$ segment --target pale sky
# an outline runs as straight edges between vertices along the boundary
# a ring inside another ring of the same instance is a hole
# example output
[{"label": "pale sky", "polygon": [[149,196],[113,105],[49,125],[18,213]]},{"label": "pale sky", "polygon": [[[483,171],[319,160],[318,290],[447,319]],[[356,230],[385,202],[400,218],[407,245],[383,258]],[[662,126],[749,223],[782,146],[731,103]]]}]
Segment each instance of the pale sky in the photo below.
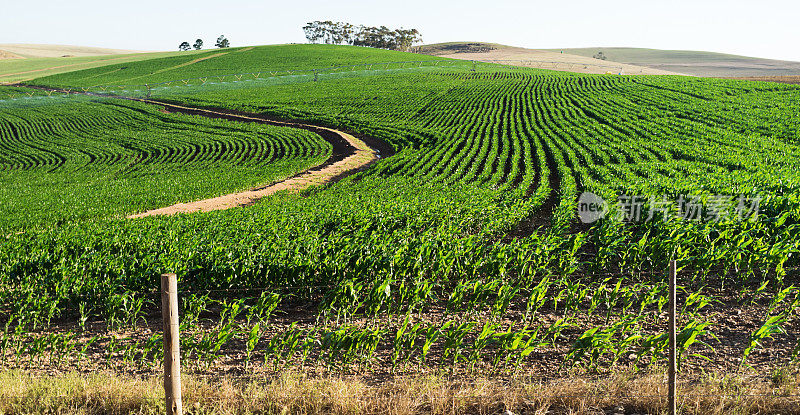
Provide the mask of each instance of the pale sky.
[{"label": "pale sky", "polygon": [[117,1],[111,0],[0,0],[0,43],[47,43],[143,50],[177,50],[178,43],[202,38],[210,47],[218,35],[225,34],[234,46],[305,42],[301,27],[307,22],[315,20],[345,21],[357,24],[420,29],[425,43],[468,40],[491,42],[534,48],[603,47],[620,46],[713,51],[768,58],[800,61],[800,0],[678,0],[657,2],[645,0],[549,0],[545,1],[469,0],[460,1],[408,0],[385,2],[361,0],[178,1],[160,0]]}]

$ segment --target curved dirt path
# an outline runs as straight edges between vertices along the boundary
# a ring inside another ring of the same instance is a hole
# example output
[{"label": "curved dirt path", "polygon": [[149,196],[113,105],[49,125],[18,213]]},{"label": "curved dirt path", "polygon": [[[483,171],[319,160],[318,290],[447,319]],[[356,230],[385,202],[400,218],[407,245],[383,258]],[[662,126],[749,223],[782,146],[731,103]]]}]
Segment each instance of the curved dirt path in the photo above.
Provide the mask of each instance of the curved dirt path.
[{"label": "curved dirt path", "polygon": [[257,117],[256,115],[186,107],[150,100],[136,99],[140,101],[163,106],[167,111],[185,113],[244,122],[253,122],[304,129],[317,133],[334,146],[334,151],[330,158],[321,164],[290,178],[268,186],[188,203],[180,203],[127,216],[132,219],[160,215],[172,215],[180,213],[205,212],[249,205],[262,198],[280,191],[298,191],[314,185],[320,185],[330,182],[347,174],[365,167],[378,159],[378,152],[370,147],[362,140],[351,135],[334,129],[306,124],[271,120]]}]

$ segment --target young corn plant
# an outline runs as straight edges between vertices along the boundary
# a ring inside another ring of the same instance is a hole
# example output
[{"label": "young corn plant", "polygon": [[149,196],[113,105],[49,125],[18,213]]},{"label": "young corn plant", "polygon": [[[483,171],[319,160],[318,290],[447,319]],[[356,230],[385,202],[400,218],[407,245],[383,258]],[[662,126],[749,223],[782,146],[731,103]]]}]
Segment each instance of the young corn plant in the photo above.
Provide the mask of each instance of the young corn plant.
[{"label": "young corn plant", "polygon": [[443,333],[444,344],[443,345],[443,352],[441,364],[444,365],[447,358],[452,357],[452,362],[451,369],[455,367],[458,364],[459,360],[463,360],[467,357],[463,356],[464,340],[467,334],[471,332],[476,323],[472,322],[465,322],[458,325],[452,324]]},{"label": "young corn plant", "polygon": [[748,358],[755,349],[761,347],[764,340],[773,338],[776,335],[787,333],[783,326],[791,319],[796,310],[800,309],[800,290],[793,286],[790,286],[778,292],[769,305],[767,313],[768,317],[761,326],[757,330],[750,334],[748,345],[744,352],[741,365],[745,365]]},{"label": "young corn plant", "polygon": [[78,353],[78,364],[80,364],[83,359],[87,357],[89,349],[100,339],[100,335],[95,335],[86,341],[80,349]]},{"label": "young corn plant", "polygon": [[248,335],[246,343],[245,369],[247,372],[252,355],[260,339],[260,323],[256,323],[247,334]]},{"label": "young corn plant", "polygon": [[405,313],[412,314],[418,311],[419,313],[418,317],[421,317],[421,313],[424,306],[429,303],[433,295],[433,282],[425,278],[416,279],[412,282],[406,281],[401,282],[397,290],[397,302],[394,311],[397,314]]},{"label": "young corn plant", "polygon": [[392,369],[395,369],[399,363],[406,364],[409,362],[417,340],[420,335],[421,329],[421,323],[417,322],[412,325],[410,322],[410,314],[407,315],[402,324],[397,330],[393,339],[392,365]]},{"label": "young corn plant", "polygon": [[504,365],[508,365],[510,360],[514,358],[514,371],[518,369],[522,361],[539,347],[546,345],[546,341],[538,337],[539,329],[533,330],[524,327],[516,331],[511,328],[501,332],[497,332],[493,334],[493,341],[497,344],[500,351],[495,357],[494,364],[496,367],[504,356]]},{"label": "young corn plant", "polygon": [[247,307],[246,316],[247,326],[250,326],[253,321],[257,321],[259,323],[265,323],[273,314],[282,300],[282,296],[277,293],[262,292],[259,298],[253,306]]},{"label": "young corn plant", "polygon": [[516,297],[520,290],[520,286],[515,286],[504,284],[498,290],[496,299],[491,308],[491,315],[496,318],[501,316],[506,313],[513,299]]},{"label": "young corn plant", "polygon": [[545,304],[551,281],[549,277],[545,277],[531,290],[526,306],[526,312],[523,320],[523,324],[527,324],[529,321],[534,319],[537,312]]},{"label": "young corn plant", "polygon": [[325,358],[327,359],[329,367],[333,367],[333,363],[340,362],[343,366],[347,366],[355,360],[359,360],[364,365],[372,355],[383,337],[385,333],[385,329],[379,328],[361,328],[354,326],[346,326],[333,330],[323,331],[320,343],[320,347]]},{"label": "young corn plant", "polygon": [[197,325],[199,322],[201,314],[207,311],[209,303],[211,302],[207,294],[200,295],[192,293],[181,297],[182,304],[181,327],[180,326],[181,331],[185,331]]},{"label": "young corn plant", "polygon": [[499,323],[486,322],[475,340],[469,358],[470,366],[473,370],[476,364],[476,363],[482,360],[483,353],[487,348],[496,343],[495,335],[500,327]]},{"label": "young corn plant", "polygon": [[392,292],[391,288],[392,278],[387,278],[379,284],[375,284],[369,292],[367,298],[364,302],[364,307],[366,315],[371,316],[377,316],[380,311],[387,308],[391,305],[392,297]]},{"label": "young corn plant", "polygon": [[[678,352],[678,363],[679,369],[686,357],[691,356],[700,358],[709,361],[708,357],[698,352],[689,354],[688,352],[689,348],[695,345],[700,345],[712,350],[714,350],[712,346],[702,339],[706,337],[710,337],[718,341],[719,339],[709,329],[711,323],[707,321],[703,321],[695,318],[688,322],[676,335],[676,341]],[[637,360],[641,360],[645,356],[649,358],[649,363],[654,363],[665,358],[669,340],[669,333],[661,333],[645,337],[641,342],[639,351],[637,353]]]},{"label": "young corn plant", "polygon": [[449,321],[440,327],[433,325],[429,325],[428,328],[422,331],[425,337],[425,340],[422,347],[422,351],[420,359],[420,364],[424,365],[427,359],[427,357],[434,343],[439,339],[443,332],[453,325],[453,321]]},{"label": "young corn plant", "polygon": [[298,351],[302,357],[302,363],[306,360],[314,346],[319,344],[314,331],[304,329],[297,326],[297,322],[293,322],[283,333],[276,334],[267,344],[265,352],[265,364],[272,357],[275,370],[282,364],[288,364]]},{"label": "young corn plant", "polygon": [[594,327],[585,331],[581,335],[574,343],[570,351],[565,356],[565,361],[571,361],[573,365],[580,363],[584,358],[588,358],[589,363],[592,367],[604,353],[612,351],[612,337],[614,334],[613,330],[609,328],[604,329],[600,327]]},{"label": "young corn plant", "polygon": [[783,327],[787,320],[787,316],[783,313],[768,317],[769,318],[754,332],[750,334],[749,343],[744,352],[740,365],[745,365],[748,358],[754,349],[761,347],[762,342],[767,339],[771,339],[774,335],[787,333]]}]

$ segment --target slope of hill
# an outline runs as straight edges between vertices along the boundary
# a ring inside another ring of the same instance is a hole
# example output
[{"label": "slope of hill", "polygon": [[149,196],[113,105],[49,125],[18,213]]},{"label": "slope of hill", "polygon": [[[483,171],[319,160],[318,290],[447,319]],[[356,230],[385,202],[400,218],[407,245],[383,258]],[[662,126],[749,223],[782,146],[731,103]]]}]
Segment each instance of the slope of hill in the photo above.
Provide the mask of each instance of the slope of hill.
[{"label": "slope of hill", "polygon": [[15,54],[16,58],[0,59],[0,83],[9,83],[25,81],[44,76],[108,65],[114,63],[125,63],[161,57],[165,57],[179,55],[192,55],[198,51],[175,52],[157,52],[122,54],[109,54],[93,56],[53,57],[39,57],[25,58]]},{"label": "slope of hill", "polygon": [[[568,48],[562,50],[570,54],[591,57],[602,51],[609,61],[619,62],[662,70],[678,72],[696,76],[717,77],[746,77],[800,75],[800,62],[766,59],[712,52],[679,50],[666,50],[639,48],[613,47],[596,47],[594,48]],[[561,51],[556,49],[548,49],[552,51]]]},{"label": "slope of hill", "polygon": [[601,60],[576,54],[564,53],[560,51],[542,50],[508,46],[499,44],[478,42],[451,42],[438,44],[424,45],[416,49],[419,53],[456,59],[484,61],[493,61],[518,66],[543,68],[562,71],[600,74],[611,73],[657,75],[680,75],[680,73],[608,60]]},{"label": "slope of hill", "polygon": [[67,86],[89,86],[107,84],[139,84],[172,81],[187,78],[226,75],[257,71],[267,71],[310,69],[355,64],[429,60],[437,60],[435,57],[417,55],[409,53],[359,47],[327,45],[307,45],[276,45],[252,47],[244,47],[204,51],[191,55],[180,54],[158,59],[153,59],[133,65],[118,63],[97,68],[71,72],[34,80],[36,84]]},{"label": "slope of hill", "polygon": [[82,46],[68,45],[34,44],[0,44],[0,50],[23,58],[67,57],[111,55],[140,53],[143,51]]}]

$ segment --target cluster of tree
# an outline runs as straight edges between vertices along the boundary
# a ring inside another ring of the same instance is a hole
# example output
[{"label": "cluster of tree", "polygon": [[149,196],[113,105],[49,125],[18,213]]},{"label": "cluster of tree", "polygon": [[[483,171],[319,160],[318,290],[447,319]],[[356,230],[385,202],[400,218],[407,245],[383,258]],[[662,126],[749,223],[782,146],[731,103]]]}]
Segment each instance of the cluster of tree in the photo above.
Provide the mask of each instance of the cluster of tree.
[{"label": "cluster of tree", "polygon": [[602,51],[600,51],[594,55],[593,54],[593,58],[603,60],[607,60],[607,58]]},{"label": "cluster of tree", "polygon": [[326,21],[313,21],[302,28],[309,43],[341,44],[407,51],[416,43],[421,43],[422,39],[417,29],[390,29],[384,26],[376,27],[355,26],[349,23]]},{"label": "cluster of tree", "polygon": [[[192,46],[187,41],[182,42],[179,46],[179,51],[188,51],[192,47],[196,50],[200,50],[204,43],[202,39],[197,39]],[[219,48],[225,48],[230,47],[229,41],[224,35],[220,35],[216,41],[215,46]]]},{"label": "cluster of tree", "polygon": [[193,46],[195,50],[199,50],[202,48],[203,44],[203,40],[201,39],[196,39],[195,43],[192,45],[185,41],[180,44],[179,46],[179,50],[182,51],[188,51]]}]

